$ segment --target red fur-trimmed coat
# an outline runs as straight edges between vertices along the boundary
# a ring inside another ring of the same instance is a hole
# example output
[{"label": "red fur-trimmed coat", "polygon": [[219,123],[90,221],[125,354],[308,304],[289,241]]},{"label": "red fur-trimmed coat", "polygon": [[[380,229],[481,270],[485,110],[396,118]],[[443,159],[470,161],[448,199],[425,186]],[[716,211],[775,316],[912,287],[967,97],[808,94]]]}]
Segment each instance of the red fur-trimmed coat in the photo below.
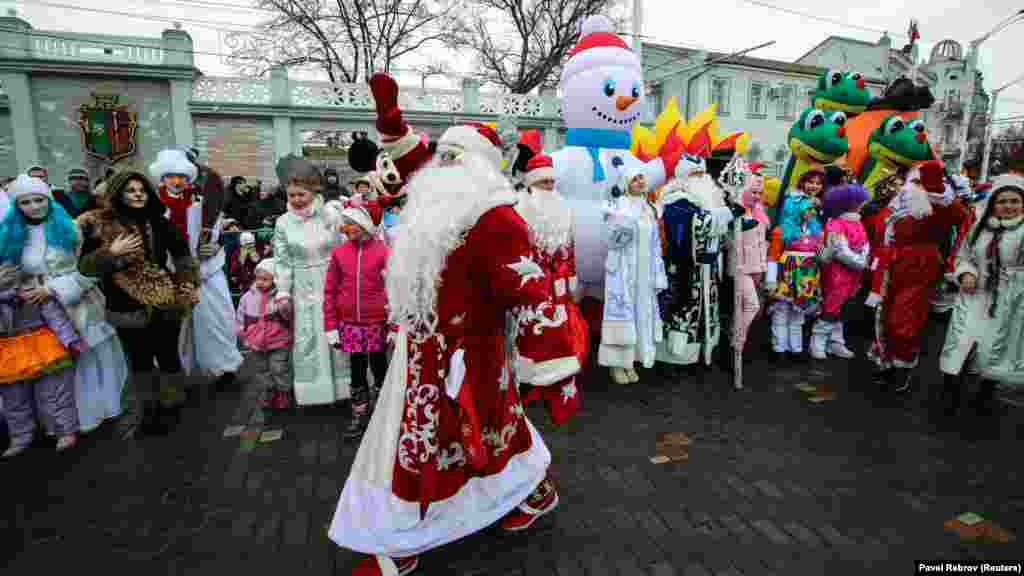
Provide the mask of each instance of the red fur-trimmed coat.
[{"label": "red fur-trimmed coat", "polygon": [[557,315],[550,274],[536,256],[525,221],[514,211],[511,200],[485,212],[464,236],[465,240],[449,253],[439,281],[436,305],[437,333],[428,335],[416,331],[408,335],[408,378],[391,491],[402,500],[420,503],[422,512],[431,504],[452,497],[474,477],[486,477],[501,473],[512,457],[530,450],[532,442],[517,384],[516,340],[520,334],[531,330],[543,339],[543,347],[538,347],[532,361],[562,367],[548,377],[572,378],[579,370],[570,325]]}]

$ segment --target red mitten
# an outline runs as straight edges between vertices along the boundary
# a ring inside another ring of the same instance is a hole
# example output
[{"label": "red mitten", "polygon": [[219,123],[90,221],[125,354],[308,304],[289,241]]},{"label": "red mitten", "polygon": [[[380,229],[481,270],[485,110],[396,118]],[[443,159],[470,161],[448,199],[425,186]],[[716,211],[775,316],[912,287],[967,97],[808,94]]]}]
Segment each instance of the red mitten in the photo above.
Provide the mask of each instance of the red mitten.
[{"label": "red mitten", "polygon": [[398,105],[398,84],[392,77],[382,73],[377,73],[372,76],[369,82],[370,88],[375,101],[377,116],[376,127],[383,138],[398,138],[404,135],[407,129],[402,117],[401,111]]}]

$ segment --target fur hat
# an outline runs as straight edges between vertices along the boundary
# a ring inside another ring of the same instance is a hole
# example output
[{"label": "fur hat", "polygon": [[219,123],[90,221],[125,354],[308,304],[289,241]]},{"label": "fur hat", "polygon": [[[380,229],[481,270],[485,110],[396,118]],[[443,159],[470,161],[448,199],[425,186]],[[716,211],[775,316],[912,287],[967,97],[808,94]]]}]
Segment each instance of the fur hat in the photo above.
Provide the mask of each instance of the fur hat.
[{"label": "fur hat", "polygon": [[9,185],[9,193],[12,202],[16,202],[20,198],[32,195],[42,195],[52,200],[53,198],[50,188],[43,180],[35,177],[31,177],[26,174],[21,174]]},{"label": "fur hat", "polygon": [[692,172],[699,171],[707,172],[707,164],[704,158],[697,156],[685,154],[680,158],[675,171],[676,175],[680,177],[689,177]]},{"label": "fur hat", "polygon": [[474,152],[482,155],[493,163],[494,167],[500,169],[503,158],[500,139],[497,134],[492,128],[479,124],[455,125],[446,130],[439,141],[438,147],[454,147],[469,152]]},{"label": "fur hat", "polygon": [[251,232],[242,232],[240,235],[240,246],[255,246],[255,235]]},{"label": "fur hat", "polygon": [[569,52],[567,61],[561,73],[561,83],[565,84],[572,77],[582,72],[608,66],[620,67],[630,69],[639,74],[641,70],[640,59],[620,37],[615,34],[613,24],[605,15],[593,15],[585,19],[581,27],[580,39],[576,46]]},{"label": "fur hat", "polygon": [[527,186],[532,186],[541,180],[548,179],[555,179],[552,158],[547,155],[541,154],[533,157],[527,162],[524,177],[524,181]]},{"label": "fur hat", "polygon": [[149,166],[150,175],[154,180],[159,181],[165,176],[170,175],[183,175],[191,182],[195,180],[197,173],[196,166],[190,162],[185,153],[179,149],[166,149],[160,151],[156,161]]},{"label": "fur hat", "polygon": [[1003,174],[993,179],[991,189],[993,195],[1005,188],[1014,188],[1019,190],[1024,194],[1024,177],[1013,174]]},{"label": "fur hat", "polygon": [[25,170],[24,174],[28,175],[33,171],[42,171],[48,174],[47,168],[41,165],[37,164],[32,164]]},{"label": "fur hat", "polygon": [[349,202],[342,212],[341,216],[355,222],[371,235],[377,235],[383,218],[383,207],[379,202],[373,201],[365,201],[358,203]]},{"label": "fur hat", "polygon": [[69,171],[68,176],[69,181],[76,178],[84,179],[88,180],[89,176],[88,172],[84,169],[79,167],[80,168],[73,168]]},{"label": "fur hat", "polygon": [[255,273],[260,271],[268,273],[276,279],[276,265],[274,258],[263,258],[257,265],[255,269]]}]

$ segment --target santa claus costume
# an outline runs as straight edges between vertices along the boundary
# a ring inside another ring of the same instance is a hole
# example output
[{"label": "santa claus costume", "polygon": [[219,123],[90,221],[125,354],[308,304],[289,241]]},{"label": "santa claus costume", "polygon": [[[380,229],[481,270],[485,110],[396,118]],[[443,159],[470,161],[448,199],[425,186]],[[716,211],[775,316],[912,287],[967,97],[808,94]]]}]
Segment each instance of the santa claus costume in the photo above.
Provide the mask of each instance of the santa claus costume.
[{"label": "santa claus costume", "polygon": [[242,364],[243,358],[238,349],[234,305],[225,272],[226,254],[219,240],[223,229],[223,216],[220,212],[220,204],[204,196],[197,197],[193,183],[199,170],[179,148],[160,151],[156,161],[150,165],[150,176],[160,183],[161,200],[168,206],[172,222],[187,239],[194,257],[199,259],[199,301],[189,319],[184,323],[179,348],[186,375],[196,370],[220,379],[220,385],[231,379]]},{"label": "santa claus costume", "polygon": [[[505,529],[523,529],[558,505],[557,493],[546,475],[551,455],[524,412],[518,392],[514,340],[522,330],[541,332],[546,339],[531,363],[550,367],[542,384],[553,385],[575,375],[580,368],[566,320],[558,316],[546,272],[536,260],[528,226],[513,208],[519,198],[500,174],[501,155],[496,134],[487,127],[456,126],[448,130],[439,141],[437,162],[420,171],[409,184],[409,202],[388,268],[387,287],[392,319],[401,325],[387,378],[339,501],[328,535],[340,546],[372,555],[357,566],[356,575],[407,574],[416,568],[416,555],[476,532],[503,518]],[[530,318],[510,325],[509,317]]]},{"label": "santa claus costume", "polygon": [[722,192],[707,173],[706,163],[703,158],[687,156],[680,161],[679,171],[684,175],[673,179],[665,188],[661,197],[666,243],[665,265],[668,279],[668,290],[664,292],[660,304],[665,335],[657,347],[657,361],[675,365],[710,364],[721,334],[719,311],[719,285],[722,273],[721,243],[734,219],[743,215],[745,210],[742,206],[726,207]]},{"label": "santa claus costume", "polygon": [[880,291],[869,296],[870,303],[880,302],[876,315],[876,334],[869,355],[877,366],[876,383],[883,387],[892,386],[895,392],[904,392],[910,389],[912,369],[917,365],[921,338],[927,322],[935,284],[943,273],[944,264],[939,247],[951,227],[959,225],[967,216],[966,210],[960,202],[955,200],[952,187],[946,184],[942,162],[929,160],[911,170],[903,189],[893,201],[887,221],[883,247],[872,266],[882,273]]},{"label": "santa claus costume", "polygon": [[[520,192],[515,209],[528,225],[533,243],[535,259],[544,269],[556,308],[556,318],[565,317],[570,327],[574,350],[581,367],[585,367],[590,352],[589,329],[578,306],[579,294],[573,245],[572,212],[557,190],[551,157],[539,153],[528,161],[522,174],[522,181],[526,188]],[[564,381],[558,386],[542,385],[551,381],[549,373],[558,366],[547,364],[534,364],[531,359],[540,355],[534,348],[545,345],[548,338],[545,333],[524,329],[517,339],[518,375],[524,401],[542,399],[554,424],[561,425],[577,412],[581,401],[578,379]],[[529,314],[516,319],[532,323]]]}]

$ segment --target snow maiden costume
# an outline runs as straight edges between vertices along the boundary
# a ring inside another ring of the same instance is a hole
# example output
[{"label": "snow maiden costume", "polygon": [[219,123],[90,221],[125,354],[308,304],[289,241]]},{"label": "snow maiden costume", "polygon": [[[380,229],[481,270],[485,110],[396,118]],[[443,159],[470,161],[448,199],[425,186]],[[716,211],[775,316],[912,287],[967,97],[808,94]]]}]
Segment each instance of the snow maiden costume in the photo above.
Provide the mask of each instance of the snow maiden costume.
[{"label": "snow maiden costume", "polygon": [[[234,317],[234,306],[224,270],[226,261],[225,251],[220,244],[220,236],[223,229],[223,216],[220,212],[220,199],[214,200],[213,195],[196,198],[192,184],[197,174],[197,168],[183,151],[176,149],[160,151],[156,161],[149,167],[152,178],[160,183],[161,199],[171,206],[172,221],[189,241],[193,256],[198,258],[200,263],[199,301],[183,331],[180,346],[183,367],[187,375],[196,370],[220,379],[220,385],[231,380],[243,361],[237,345],[237,333]],[[184,183],[171,182],[173,176],[184,176]],[[221,186],[219,193],[224,194]]]},{"label": "snow maiden costume", "polygon": [[[410,181],[409,203],[403,214],[403,227],[389,262],[387,285],[392,317],[401,327],[385,385],[342,492],[328,535],[341,546],[371,555],[356,567],[355,576],[407,574],[415,570],[418,554],[475,533],[503,518],[506,530],[523,528],[558,505],[557,492],[546,477],[551,455],[532,424],[527,420],[519,396],[513,343],[519,332],[531,329],[544,335],[543,355],[530,360],[553,367],[538,384],[554,385],[575,375],[579,368],[566,322],[556,311],[544,269],[536,261],[528,227],[513,208],[518,198],[500,172],[501,155],[493,129],[459,126],[448,129],[439,142],[437,163],[424,168]],[[532,320],[509,326],[509,314],[529,314]]]},{"label": "snow maiden costume", "polygon": [[721,242],[734,218],[742,215],[744,210],[738,206],[732,209],[725,206],[723,195],[706,172],[704,159],[687,156],[680,162],[679,171],[683,174],[666,185],[659,200],[663,206],[662,216],[664,225],[667,249],[664,260],[669,288],[663,294],[660,307],[664,336],[657,346],[656,360],[663,363],[688,365],[702,362],[710,366],[714,349],[718,344],[721,332],[718,292],[721,275]]},{"label": "snow maiden costume", "polygon": [[981,217],[961,245],[953,277],[961,284],[966,275],[973,276],[976,288],[972,291],[961,289],[948,327],[939,366],[944,375],[944,386],[949,404],[946,411],[951,415],[959,408],[961,383],[958,377],[972,352],[976,352],[975,363],[983,378],[975,404],[979,411],[985,411],[992,397],[996,383],[1018,387],[1024,384],[1024,277],[1024,218],[1020,216],[1000,219],[993,214],[995,204],[1004,196],[1016,196],[1024,202],[1024,176],[1004,175],[995,179],[992,194]]},{"label": "snow maiden costume", "polygon": [[884,273],[880,294],[873,293],[868,297],[871,303],[880,302],[876,314],[876,334],[869,355],[877,367],[876,383],[882,386],[892,385],[898,393],[909,390],[911,372],[917,363],[921,337],[928,319],[930,304],[936,281],[942,276],[944,266],[939,247],[952,226],[958,225],[967,215],[964,206],[954,199],[953,189],[945,181],[942,162],[929,160],[910,171],[903,189],[893,201],[891,213],[887,221],[884,245],[874,266]]},{"label": "snow maiden costume", "polygon": [[[127,365],[121,343],[112,326],[105,319],[105,298],[97,282],[80,274],[78,270],[78,253],[82,246],[81,234],[66,212],[51,208],[57,204],[52,202],[43,223],[33,226],[14,213],[0,237],[0,246],[11,247],[10,261],[20,262],[23,274],[34,275],[53,295],[61,314],[65,311],[76,331],[82,337],[84,350],[76,362],[74,386],[80,431],[87,432],[94,430],[106,419],[118,417],[121,412],[121,393],[128,375]],[[34,186],[38,193],[46,193],[45,184],[31,182],[26,178],[16,181],[15,194],[24,194]],[[72,234],[67,238],[59,238],[58,233]]]},{"label": "snow maiden costume", "polygon": [[289,212],[276,220],[273,242],[278,300],[289,300],[294,309],[292,361],[294,398],[299,405],[329,404],[350,397],[350,355],[331,346],[324,331],[323,307],[325,279],[331,251],[343,239],[337,231],[337,223],[324,210],[323,200],[317,192],[321,184],[319,170],[306,159],[292,158],[284,181],[289,186],[298,186],[314,193],[312,205],[298,211],[289,205]]},{"label": "snow maiden costume", "polygon": [[[166,210],[151,182],[141,173],[126,171],[115,174],[108,181],[109,207],[84,214],[78,219],[84,238],[81,269],[94,271],[101,279],[106,298],[107,320],[116,328],[131,370],[122,398],[124,414],[119,422],[120,433],[126,438],[135,437],[141,418],[150,430],[163,432],[171,422],[177,420],[183,399],[179,394],[181,364],[178,348],[182,319],[198,301],[196,265],[184,240],[176,227],[164,217]],[[113,245],[120,236],[140,236],[141,246],[138,250],[117,255],[112,252]],[[125,195],[141,193],[145,195],[145,205],[133,208],[126,203]],[[174,267],[173,273],[169,270],[168,261]]]},{"label": "snow maiden costume", "polygon": [[604,305],[598,361],[600,365],[610,367],[613,380],[619,384],[634,383],[640,380],[633,365],[639,361],[646,369],[654,366],[657,343],[662,340],[663,331],[657,295],[668,287],[661,247],[660,227],[656,207],[646,198],[646,188],[637,194],[633,189],[634,183],[643,184],[643,175],[630,168],[626,168],[622,184],[623,195],[613,200],[605,211],[606,224],[611,230],[606,265]]}]

